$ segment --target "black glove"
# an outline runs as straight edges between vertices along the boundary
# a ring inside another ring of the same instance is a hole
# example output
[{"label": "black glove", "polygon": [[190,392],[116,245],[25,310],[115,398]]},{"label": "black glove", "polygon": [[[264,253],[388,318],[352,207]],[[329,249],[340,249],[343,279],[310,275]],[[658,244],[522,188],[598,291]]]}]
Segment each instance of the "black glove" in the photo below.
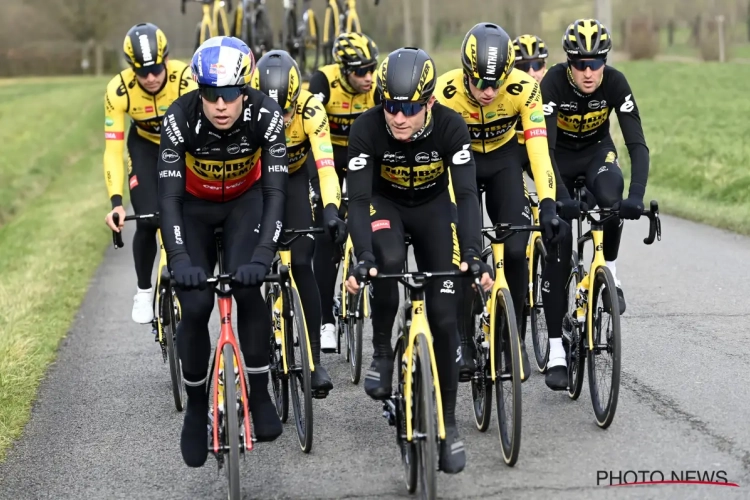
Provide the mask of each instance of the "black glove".
[{"label": "black glove", "polygon": [[266,264],[258,262],[250,262],[252,263],[239,266],[232,279],[243,286],[252,286],[250,287],[258,286],[262,283],[268,272],[269,268]]},{"label": "black glove", "polygon": [[472,266],[478,266],[478,272],[474,273],[480,278],[487,272],[494,280],[493,269],[485,262],[484,262],[476,251],[472,249],[469,249],[464,252],[461,260],[469,265],[469,270],[473,272]]},{"label": "black glove", "polygon": [[172,270],[172,275],[178,287],[188,290],[193,289],[205,290],[207,283],[207,275],[202,267],[193,266],[189,258],[170,263],[170,267]]},{"label": "black glove", "polygon": [[557,214],[563,219],[570,221],[580,218],[582,211],[587,211],[588,207],[585,203],[571,198],[561,199],[557,201]]},{"label": "black glove", "polygon": [[543,238],[547,244],[556,244],[564,240],[570,232],[570,225],[562,219],[556,213],[556,202],[550,198],[545,198],[539,203],[540,211],[539,215],[540,223],[543,229]]},{"label": "black glove", "polygon": [[641,216],[644,209],[643,199],[635,197],[628,197],[628,198],[619,202],[614,204],[612,208],[617,210],[619,208],[619,216],[621,219],[638,220]]},{"label": "black glove", "polygon": [[330,236],[336,245],[341,245],[346,241],[347,235],[347,228],[345,222],[338,217],[338,208],[333,204],[328,204],[324,209],[324,219],[326,222],[326,227]]},{"label": "black glove", "polygon": [[370,252],[365,252],[353,268],[351,273],[349,277],[353,276],[360,282],[363,280],[368,278],[370,269],[377,269],[374,256]]}]

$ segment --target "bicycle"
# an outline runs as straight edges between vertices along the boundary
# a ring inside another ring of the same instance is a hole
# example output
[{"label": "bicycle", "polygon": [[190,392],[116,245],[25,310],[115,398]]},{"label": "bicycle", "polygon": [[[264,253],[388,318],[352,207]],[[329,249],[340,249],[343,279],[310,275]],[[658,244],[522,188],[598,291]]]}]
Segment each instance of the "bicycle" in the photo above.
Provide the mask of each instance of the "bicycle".
[{"label": "bicycle", "polygon": [[[343,32],[352,32],[361,33],[361,25],[356,6],[356,0],[327,0],[327,4],[324,16],[322,45],[325,65],[333,64],[333,55],[332,50],[335,39]],[[375,5],[378,6],[379,0],[375,0]]]},{"label": "bicycle", "polygon": [[[284,0],[284,19],[281,34],[281,45],[293,58],[298,64],[303,80],[307,81],[311,75],[318,67],[321,48],[318,33],[318,24],[313,10],[310,5],[312,0],[302,0],[302,17],[298,16],[296,0]],[[308,51],[312,51],[313,55],[308,59]]]},{"label": "bicycle", "polygon": [[[541,232],[543,227],[536,225],[515,225],[500,223],[492,227],[481,228],[483,235],[491,241],[490,250],[496,271],[493,286],[488,298],[481,288],[464,315],[467,331],[471,329],[474,333],[476,370],[471,379],[472,398],[476,426],[479,431],[484,432],[489,428],[491,416],[492,387],[495,386],[498,421],[498,430],[504,462],[509,466],[515,466],[520,450],[522,414],[521,383],[530,375],[523,372],[520,339],[513,301],[504,272],[504,241],[518,232]],[[509,382],[508,390],[503,388],[503,382]],[[510,396],[508,400],[504,397],[509,390]],[[506,415],[506,406],[512,406]],[[495,230],[496,236],[490,235]]]},{"label": "bicycle", "polygon": [[[397,428],[396,438],[402,455],[407,489],[410,494],[415,493],[420,479],[422,496],[428,498],[436,498],[439,442],[445,440],[446,434],[443,414],[441,393],[433,347],[433,339],[425,310],[425,284],[433,279],[475,276],[479,269],[473,269],[467,272],[457,270],[440,272],[427,272],[380,274],[373,276],[357,276],[359,282],[394,279],[399,280],[408,291],[397,318],[398,332],[394,354],[394,365],[399,366],[397,390],[383,403],[383,415],[390,425]],[[480,279],[476,276],[473,281],[481,290]],[[361,287],[356,295],[361,295],[365,287]],[[357,299],[355,309],[361,304]]]},{"label": "bicycle", "polygon": [[[596,421],[599,428],[608,428],[614,419],[619,395],[621,360],[621,337],[619,303],[616,295],[608,292],[615,289],[615,280],[604,259],[603,244],[603,225],[610,219],[618,215],[618,210],[600,208],[582,212],[577,222],[578,231],[577,252],[573,250],[571,273],[566,283],[568,299],[568,311],[563,319],[562,340],[566,351],[568,376],[568,396],[575,401],[581,393],[583,381],[583,369],[587,358],[589,386]],[[609,397],[602,399],[597,382],[597,358],[606,353],[612,356],[612,371]],[[651,200],[649,209],[641,213],[649,218],[649,235],[642,241],[650,246],[656,238],[661,241],[661,225],[657,201]],[[588,241],[592,242],[594,250],[589,270],[584,268],[583,255],[585,245]],[[575,180],[574,191],[576,200],[581,201],[581,190],[585,184],[585,177],[580,177]],[[602,315],[605,311],[612,320],[607,324],[604,333]],[[584,219],[590,223],[591,229],[582,235],[582,225]],[[598,220],[593,214],[600,214]]]},{"label": "bicycle", "polygon": [[227,11],[231,11],[231,0],[226,0],[227,6],[225,9],[225,0],[181,0],[181,12],[184,16],[186,12],[185,6],[188,1],[194,1],[202,4],[202,20],[197,24],[195,50],[207,40],[215,36],[227,36],[231,35],[229,20]]},{"label": "bicycle", "polygon": [[[183,411],[185,403],[185,392],[182,378],[181,363],[177,349],[176,340],[176,330],[181,318],[181,309],[174,289],[170,285],[170,277],[167,265],[167,257],[161,236],[160,229],[157,229],[157,236],[159,240],[160,254],[158,266],[156,290],[153,303],[154,313],[154,318],[151,323],[154,339],[160,346],[164,362],[168,364],[175,407],[179,412]],[[140,220],[157,218],[159,214],[127,215],[123,221]],[[123,248],[124,244],[122,237],[122,232],[113,231],[113,241],[115,249]],[[113,213],[113,221],[115,225],[119,226],[119,214]]]},{"label": "bicycle", "polygon": [[273,49],[273,32],[265,6],[266,0],[239,0],[237,7],[231,16],[234,20],[233,25],[233,35],[245,42],[252,51],[256,61],[264,54]]},{"label": "bicycle", "polygon": [[[309,228],[307,229],[285,229],[284,236],[292,236],[285,240],[280,239],[278,243],[278,256],[272,264],[272,272],[280,272],[281,268],[287,268],[290,278],[289,282],[268,284],[265,288],[265,298],[272,320],[272,334],[270,338],[270,371],[275,403],[279,417],[285,424],[288,420],[289,408],[289,384],[291,379],[293,409],[299,444],[304,453],[308,453],[312,450],[313,436],[313,419],[312,398],[321,399],[327,397],[327,392],[316,392],[311,389],[311,373],[315,370],[306,322],[296,283],[291,270],[291,244],[300,237],[324,232],[324,228]],[[319,329],[314,332],[319,335]]]}]

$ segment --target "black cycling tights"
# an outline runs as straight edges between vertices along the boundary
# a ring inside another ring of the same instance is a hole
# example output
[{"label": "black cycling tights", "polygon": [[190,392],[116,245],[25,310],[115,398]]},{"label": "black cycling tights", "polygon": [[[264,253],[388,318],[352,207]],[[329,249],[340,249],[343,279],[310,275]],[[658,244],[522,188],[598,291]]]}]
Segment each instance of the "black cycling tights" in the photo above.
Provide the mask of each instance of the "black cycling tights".
[{"label": "black cycling tights", "polygon": [[[183,240],[193,265],[203,267],[208,276],[214,275],[217,258],[214,231],[216,227],[223,227],[222,243],[225,272],[232,273],[241,265],[250,263],[260,235],[256,231],[260,224],[263,208],[262,192],[258,184],[236,199],[221,204],[196,199],[187,195],[183,207]],[[186,379],[193,381],[201,380],[206,376],[211,349],[208,324],[215,302],[215,293],[210,287],[202,291],[176,289],[181,306],[182,318],[178,326],[177,337],[178,348]],[[262,373],[268,370],[269,353],[270,317],[259,287],[233,289],[236,303],[237,331],[248,373]]]},{"label": "black cycling tights", "polygon": [[[131,203],[136,214],[158,213],[157,184],[158,186],[157,167],[159,146],[139,136],[132,125],[127,140],[128,152],[129,182]],[[136,220],[136,229],[133,241],[133,254],[139,289],[151,289],[151,278],[158,247],[156,239],[158,224],[155,219]]]},{"label": "black cycling tights", "polygon": [[[311,346],[314,363],[318,364],[320,360],[320,332],[321,318],[320,297],[318,287],[313,270],[313,256],[315,248],[315,235],[310,234],[299,238],[292,244],[291,249],[292,271],[300,296]],[[300,169],[290,175],[287,189],[286,218],[285,228],[296,229],[305,229],[313,226],[313,217],[309,195],[309,174],[304,164]],[[323,234],[324,238],[329,234]]]},{"label": "black cycling tights", "polygon": [[[598,206],[604,208],[609,208],[622,199],[624,184],[622,172],[616,160],[614,145],[599,145],[592,153],[573,155],[556,155],[560,175],[572,197],[576,176],[586,175],[586,188],[594,197]],[[571,273],[573,240],[571,234],[566,240],[561,242],[559,262],[547,262],[543,272],[543,282],[542,293],[544,309],[550,338],[560,338],[562,333],[562,321],[567,309],[568,292],[565,285]],[[603,243],[605,260],[612,261],[616,259],[618,254],[622,229],[620,218],[613,218],[604,225]],[[593,208],[591,199],[588,199],[589,208]]]},{"label": "black cycling tights", "polygon": [[[404,233],[410,233],[418,271],[446,271],[458,269],[460,262],[457,236],[455,226],[455,213],[447,190],[436,198],[420,206],[404,207],[376,195],[372,200],[371,217],[373,232],[373,250],[380,273],[396,273],[402,271],[406,256]],[[455,426],[455,407],[458,379],[458,365],[459,349],[456,312],[460,295],[458,283],[451,279],[431,281],[426,288],[426,307],[429,323],[434,339],[434,349],[442,395],[442,401],[446,425]],[[398,282],[392,280],[372,282],[372,307],[373,345],[376,351],[382,352],[384,346],[391,345],[391,332],[399,306]]]}]

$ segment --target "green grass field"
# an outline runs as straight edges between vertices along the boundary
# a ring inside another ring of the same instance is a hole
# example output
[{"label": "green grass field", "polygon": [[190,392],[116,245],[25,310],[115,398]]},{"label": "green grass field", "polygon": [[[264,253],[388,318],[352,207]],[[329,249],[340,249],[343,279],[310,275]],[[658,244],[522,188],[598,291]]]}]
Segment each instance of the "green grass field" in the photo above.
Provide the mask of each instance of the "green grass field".
[{"label": "green grass field", "polygon": [[[38,387],[85,294],[90,279],[111,239],[102,219],[109,207],[102,177],[102,96],[107,79],[66,78],[56,79],[0,80],[0,173],[4,180],[0,189],[0,461],[25,424]],[[750,175],[747,165],[750,158],[750,129],[743,123],[750,110],[750,102],[742,98],[743,83],[750,77],[750,65],[631,62],[617,65],[628,77],[640,108],[651,157],[651,170],[646,199],[658,199],[663,212],[750,234]],[[440,73],[459,65],[456,51],[434,53]],[[627,152],[615,123],[612,129],[627,174],[629,167]]]},{"label": "green grass field", "polygon": [[53,361],[59,341],[66,333],[85,293],[91,276],[101,259],[110,236],[102,221],[108,207],[102,172],[103,122],[102,98],[106,79],[54,79],[46,78],[38,81],[3,82],[0,89],[0,174],[3,179],[0,192],[0,461],[13,440],[19,436],[27,420],[36,391],[49,363]]}]

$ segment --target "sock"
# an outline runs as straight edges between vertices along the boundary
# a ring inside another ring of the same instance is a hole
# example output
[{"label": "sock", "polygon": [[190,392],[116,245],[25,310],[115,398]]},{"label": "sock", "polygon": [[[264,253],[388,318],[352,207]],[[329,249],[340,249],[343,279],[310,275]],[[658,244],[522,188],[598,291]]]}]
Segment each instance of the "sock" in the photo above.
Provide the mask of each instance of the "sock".
[{"label": "sock", "polygon": [[565,350],[562,344],[562,338],[549,338],[550,346],[549,358],[548,362],[547,367],[550,368],[557,366],[567,366]]}]

